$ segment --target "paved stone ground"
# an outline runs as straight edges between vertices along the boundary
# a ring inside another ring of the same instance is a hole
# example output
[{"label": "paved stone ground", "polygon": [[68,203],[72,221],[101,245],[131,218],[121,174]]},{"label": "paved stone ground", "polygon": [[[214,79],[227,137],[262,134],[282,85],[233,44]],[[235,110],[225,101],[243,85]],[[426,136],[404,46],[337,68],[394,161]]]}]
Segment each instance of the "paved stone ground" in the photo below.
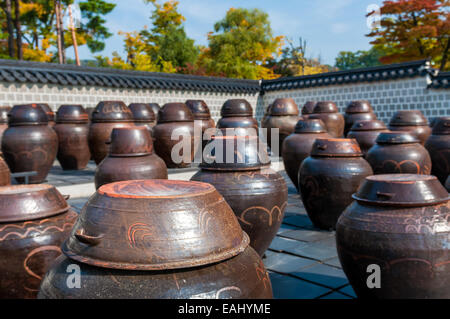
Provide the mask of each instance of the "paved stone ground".
[{"label": "paved stone ground", "polygon": [[[307,215],[299,195],[284,171],[280,171],[288,183],[289,194],[287,207],[282,225],[276,237],[273,241],[263,260],[269,271],[275,298],[296,299],[346,299],[355,298],[354,292],[341,268],[337,255],[334,232],[324,231],[314,228]],[[91,162],[86,170],[77,172],[71,171],[64,172],[58,165],[53,168],[48,178],[48,182],[56,186],[60,186],[92,183],[95,170],[95,163]],[[189,169],[185,170],[170,170],[169,179],[189,179],[196,169]],[[71,206],[79,212],[86,202],[88,197],[68,199]]]}]

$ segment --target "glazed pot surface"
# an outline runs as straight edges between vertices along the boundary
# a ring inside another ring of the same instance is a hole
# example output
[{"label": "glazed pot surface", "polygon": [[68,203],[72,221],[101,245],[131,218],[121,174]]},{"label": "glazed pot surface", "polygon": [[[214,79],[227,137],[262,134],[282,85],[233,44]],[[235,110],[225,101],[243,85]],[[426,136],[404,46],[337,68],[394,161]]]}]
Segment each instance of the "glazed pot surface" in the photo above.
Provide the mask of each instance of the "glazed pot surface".
[{"label": "glazed pot surface", "polygon": [[53,127],[58,137],[59,146],[58,147],[57,158],[63,170],[82,170],[86,167],[91,157],[91,155],[88,142],[89,128],[88,124],[82,124],[58,123]]},{"label": "glazed pot surface", "polygon": [[307,117],[310,119],[319,119],[323,121],[326,127],[329,134],[333,137],[339,138],[343,137],[344,132],[345,122],[343,115],[339,113],[313,113],[315,114],[311,114]]},{"label": "glazed pot surface", "polygon": [[408,131],[417,137],[422,145],[424,145],[426,141],[431,134],[431,129],[428,125],[416,126],[399,126],[389,125],[389,130],[394,131]]},{"label": "glazed pot surface", "polygon": [[431,174],[438,177],[439,181],[444,185],[448,175],[450,174],[450,117],[442,117],[436,119],[435,124],[432,135],[428,139],[425,145],[425,147],[428,151],[432,161],[432,169]]}]

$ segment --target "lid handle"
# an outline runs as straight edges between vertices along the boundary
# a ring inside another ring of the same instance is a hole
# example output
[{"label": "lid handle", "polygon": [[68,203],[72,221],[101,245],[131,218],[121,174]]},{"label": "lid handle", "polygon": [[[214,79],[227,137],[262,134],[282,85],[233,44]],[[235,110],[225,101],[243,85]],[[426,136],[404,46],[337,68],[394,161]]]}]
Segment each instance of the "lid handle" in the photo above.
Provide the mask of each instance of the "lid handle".
[{"label": "lid handle", "polygon": [[320,150],[326,150],[327,149],[327,145],[325,144],[320,144],[322,145],[318,145],[317,148]]},{"label": "lid handle", "polygon": [[376,193],[377,197],[383,198],[388,200],[392,198],[395,194],[391,193],[386,193],[378,191]]},{"label": "lid handle", "polygon": [[85,234],[83,229],[80,229],[76,231],[75,236],[79,241],[85,244],[93,246],[98,245],[101,241],[104,236],[105,235],[101,234],[97,236],[93,236],[87,235]]}]

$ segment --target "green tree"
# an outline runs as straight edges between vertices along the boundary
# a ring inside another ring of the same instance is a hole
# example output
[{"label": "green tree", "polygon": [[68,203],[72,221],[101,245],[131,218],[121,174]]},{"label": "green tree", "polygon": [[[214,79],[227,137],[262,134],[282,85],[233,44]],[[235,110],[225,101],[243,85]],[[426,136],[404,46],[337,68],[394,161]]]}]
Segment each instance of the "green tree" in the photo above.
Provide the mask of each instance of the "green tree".
[{"label": "green tree", "polygon": [[380,58],[385,54],[383,50],[374,47],[367,51],[359,50],[355,52],[347,51],[341,51],[338,55],[335,60],[335,66],[340,70],[348,70],[352,69],[369,67],[382,65]]},{"label": "green tree", "polygon": [[280,54],[283,43],[283,36],[274,37],[270,24],[268,14],[260,10],[256,9],[230,8],[226,14],[225,18],[217,22],[214,26],[214,31],[208,35],[209,47],[202,52],[200,58],[200,63],[206,66],[210,72],[222,73],[228,77],[254,79],[278,77],[266,63]]}]

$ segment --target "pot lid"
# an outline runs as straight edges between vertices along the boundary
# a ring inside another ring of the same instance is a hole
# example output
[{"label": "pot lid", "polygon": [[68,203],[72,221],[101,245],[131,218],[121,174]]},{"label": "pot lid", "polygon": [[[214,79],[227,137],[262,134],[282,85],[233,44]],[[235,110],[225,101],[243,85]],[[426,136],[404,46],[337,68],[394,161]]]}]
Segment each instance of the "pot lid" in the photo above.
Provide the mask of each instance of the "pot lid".
[{"label": "pot lid", "polygon": [[338,112],[338,108],[336,104],[334,102],[330,101],[319,101],[314,108],[313,113],[336,113]]},{"label": "pot lid", "polygon": [[436,119],[432,130],[432,134],[435,135],[450,135],[450,117],[440,117]]},{"label": "pot lid", "polygon": [[59,123],[88,123],[89,119],[88,114],[82,105],[61,105],[56,114],[56,122]]},{"label": "pot lid", "polygon": [[352,197],[359,202],[378,205],[411,207],[416,206],[431,205],[446,202],[450,200],[450,196],[446,190],[435,176],[410,174],[388,174],[384,175],[375,175],[367,177],[358,190]]},{"label": "pot lid", "polygon": [[363,156],[363,154],[359,146],[359,145],[355,139],[339,138],[320,138],[316,139],[312,147],[311,156],[326,157],[359,157]]},{"label": "pot lid", "polygon": [[157,118],[158,118],[158,114],[161,107],[160,106],[158,103],[149,103],[149,104],[153,111],[156,117]]},{"label": "pot lid", "polygon": [[242,252],[249,245],[249,238],[242,230],[232,210],[223,198],[212,185],[200,182],[152,179],[154,180],[137,180],[117,182],[101,186],[83,208],[70,236],[62,246],[63,251],[69,258],[98,267],[134,270],[157,270],[185,268],[209,264],[230,258]]},{"label": "pot lid", "polygon": [[270,108],[270,115],[275,116],[276,116],[299,115],[299,111],[297,105],[293,99],[291,98],[277,98],[275,100]]},{"label": "pot lid", "polygon": [[350,113],[348,114],[355,113],[373,113],[373,109],[369,101],[365,100],[358,100],[354,101],[351,101],[348,105],[346,109],[345,113]]},{"label": "pot lid", "polygon": [[296,124],[294,132],[298,134],[307,133],[326,133],[327,131],[325,127],[325,125],[323,121],[319,119],[301,119]]},{"label": "pot lid", "polygon": [[186,100],[185,104],[186,104],[193,114],[195,119],[208,119],[211,117],[209,108],[208,107],[205,101],[201,100]]},{"label": "pot lid", "polygon": [[351,131],[376,131],[387,130],[387,128],[383,121],[379,120],[369,120],[365,121],[358,121],[353,124],[351,128]]},{"label": "pot lid", "polygon": [[96,107],[92,113],[92,117],[91,122],[133,122],[133,116],[129,108],[121,101],[101,101]]},{"label": "pot lid", "polygon": [[24,105],[15,105],[8,114],[8,123],[10,126],[29,125],[48,125],[48,119],[46,114],[41,107],[36,104],[26,104]]},{"label": "pot lid", "polygon": [[69,206],[64,198],[54,186],[45,184],[38,184],[36,185],[13,185],[0,187],[0,223],[18,222],[23,221],[45,218],[62,213],[68,210]]},{"label": "pot lid", "polygon": [[420,142],[418,138],[414,135],[407,131],[392,131],[394,132],[388,131],[390,132],[381,132],[378,136],[376,140],[377,145],[378,144],[399,144],[414,143],[418,143]]},{"label": "pot lid", "polygon": [[4,124],[8,123],[8,114],[11,109],[11,107],[7,106],[0,106],[0,124]]},{"label": "pot lid", "polygon": [[173,122],[194,122],[194,117],[192,113],[188,107],[183,103],[167,103],[159,110],[158,117],[158,123]]},{"label": "pot lid", "polygon": [[221,109],[221,116],[224,117],[252,117],[253,115],[253,109],[249,102],[247,100],[243,99],[228,99],[223,105]]},{"label": "pot lid", "polygon": [[142,156],[149,155],[153,153],[153,144],[151,135],[149,130],[144,126],[132,126],[134,127],[113,128],[111,135],[111,140],[106,143],[110,144],[109,151],[109,156],[115,157],[119,157]]},{"label": "pot lid", "polygon": [[53,110],[52,110],[48,104],[44,103],[37,103],[36,105],[40,106],[46,114],[49,122],[54,121],[55,121],[55,114]]},{"label": "pot lid", "polygon": [[145,103],[132,103],[128,106],[132,114],[135,122],[155,122],[156,120],[156,116],[154,112],[153,113],[153,109],[149,104]]},{"label": "pot lid", "polygon": [[316,101],[307,101],[304,105],[301,111],[302,116],[303,115],[308,114],[312,114],[317,103]]},{"label": "pot lid", "polygon": [[395,113],[391,119],[389,125],[396,126],[415,126],[428,125],[428,124],[427,120],[423,114],[420,110],[400,110]]},{"label": "pot lid", "polygon": [[204,152],[203,161],[199,166],[201,169],[210,170],[238,171],[239,170],[254,170],[259,169],[270,164],[270,158],[267,153],[267,145],[260,140],[257,136],[241,136],[243,135],[236,136],[213,136],[206,146]]}]

